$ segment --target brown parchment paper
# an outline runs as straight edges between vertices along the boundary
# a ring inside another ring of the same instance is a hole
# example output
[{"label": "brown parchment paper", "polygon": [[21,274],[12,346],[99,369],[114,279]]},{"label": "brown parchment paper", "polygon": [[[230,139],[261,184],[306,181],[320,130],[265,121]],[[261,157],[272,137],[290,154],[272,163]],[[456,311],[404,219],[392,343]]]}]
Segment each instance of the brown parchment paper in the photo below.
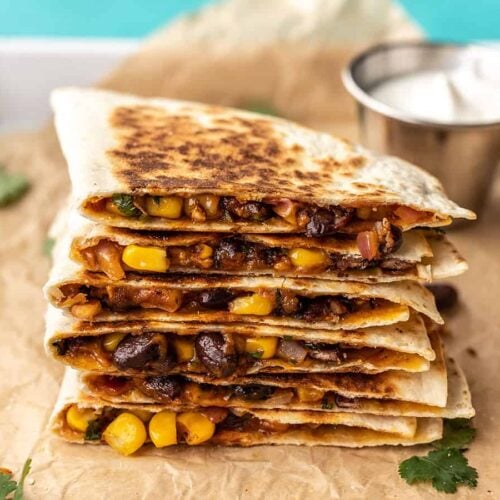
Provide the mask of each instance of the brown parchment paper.
[{"label": "brown parchment paper", "polygon": [[[46,426],[61,381],[62,367],[46,358],[42,348],[44,303],[41,290],[51,263],[41,250],[51,221],[69,191],[67,173],[51,126],[39,133],[9,135],[0,138],[0,163],[25,173],[32,182],[32,189],[19,203],[0,212],[0,465],[19,471],[25,459],[32,456],[33,468],[25,488],[26,499],[43,499],[274,498],[418,499],[439,496],[428,486],[407,486],[397,475],[398,462],[415,453],[427,453],[427,447],[351,450],[336,448],[265,447],[245,449],[206,448],[202,447],[144,451],[134,458],[122,458],[107,447],[68,445],[49,435]],[[105,87],[148,95],[164,95],[234,105],[253,100],[269,100],[283,115],[314,127],[354,138],[355,126],[352,102],[341,89],[338,71],[358,47],[279,44],[256,48],[213,50],[186,46],[182,52],[169,46],[166,35],[160,33],[104,82]],[[463,365],[472,387],[478,436],[467,456],[480,472],[479,489],[460,488],[457,498],[500,498],[500,306],[500,185],[498,181],[486,215],[477,223],[453,232],[452,238],[468,259],[472,270],[455,281],[461,292],[461,307],[449,317],[454,334],[447,338],[448,351]]]}]

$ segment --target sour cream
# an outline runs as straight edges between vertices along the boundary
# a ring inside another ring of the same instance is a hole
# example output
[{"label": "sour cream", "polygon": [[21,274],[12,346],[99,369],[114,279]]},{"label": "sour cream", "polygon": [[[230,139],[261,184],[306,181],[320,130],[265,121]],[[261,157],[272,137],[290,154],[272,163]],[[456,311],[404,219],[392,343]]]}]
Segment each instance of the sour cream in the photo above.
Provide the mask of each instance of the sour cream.
[{"label": "sour cream", "polygon": [[382,103],[415,118],[442,124],[476,124],[500,121],[500,66],[486,65],[477,59],[471,58],[458,67],[447,70],[427,70],[391,78],[377,85],[370,91],[370,95]]}]

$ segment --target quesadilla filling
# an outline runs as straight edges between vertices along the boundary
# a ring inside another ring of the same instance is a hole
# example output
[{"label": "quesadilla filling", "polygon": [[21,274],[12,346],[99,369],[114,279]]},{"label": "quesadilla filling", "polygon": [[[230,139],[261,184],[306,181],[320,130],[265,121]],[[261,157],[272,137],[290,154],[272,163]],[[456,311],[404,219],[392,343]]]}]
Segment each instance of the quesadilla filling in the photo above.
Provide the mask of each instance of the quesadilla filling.
[{"label": "quesadilla filling", "polygon": [[82,263],[86,270],[105,273],[110,279],[116,280],[123,279],[126,273],[131,271],[163,273],[171,269],[178,271],[192,269],[229,271],[269,271],[275,273],[293,273],[320,274],[328,271],[343,272],[354,270],[363,270],[377,267],[391,274],[400,274],[405,271],[415,268],[415,263],[390,257],[401,245],[401,233],[393,230],[395,226],[384,227],[382,223],[377,223],[380,229],[377,233],[376,252],[364,253],[368,256],[329,252],[319,248],[294,248],[270,247],[238,237],[231,236],[216,241],[185,246],[172,246],[168,247],[144,246],[134,244],[124,245],[104,239],[94,245],[78,249],[74,247],[72,251],[78,261]]},{"label": "quesadilla filling", "polygon": [[360,406],[360,398],[342,396],[334,391],[320,390],[310,386],[306,383],[298,387],[288,387],[284,388],[260,384],[251,384],[215,385],[207,383],[195,383],[180,375],[168,376],[150,376],[145,378],[103,375],[94,375],[87,383],[92,392],[103,399],[129,395],[134,390],[159,403],[185,405],[195,405],[204,407],[216,405],[221,407],[245,405],[251,404],[256,407],[276,408],[303,403],[314,404],[314,408],[326,410],[352,409]]},{"label": "quesadilla filling", "polygon": [[266,199],[262,201],[242,200],[232,196],[218,196],[211,194],[202,194],[191,196],[179,194],[168,196],[134,196],[126,194],[116,194],[108,198],[95,198],[87,203],[87,207],[98,212],[104,212],[129,218],[162,218],[172,220],[184,220],[202,223],[209,221],[216,221],[230,223],[252,222],[271,224],[276,220],[287,223],[297,231],[312,237],[331,235],[339,233],[356,234],[372,229],[373,222],[385,219],[390,223],[402,227],[407,227],[429,223],[435,219],[431,212],[418,211],[406,206],[388,205],[357,207],[343,207],[332,205],[323,207],[290,200],[286,198],[278,199]]},{"label": "quesadilla filling", "polygon": [[[163,374],[184,372],[205,373],[217,377],[228,377],[232,375],[288,369],[312,369],[319,366],[324,369],[330,365],[337,366],[361,362],[366,359],[374,361],[377,357],[397,358],[398,353],[381,348],[365,347],[300,340],[284,337],[251,337],[230,333],[224,333],[213,331],[202,331],[196,335],[178,335],[171,333],[159,333],[129,334],[120,332],[97,336],[84,336],[53,341],[59,356],[72,366],[88,370],[116,370],[140,374],[146,371]],[[400,354],[406,359],[410,355]]]},{"label": "quesadilla filling", "polygon": [[86,442],[99,442],[110,446],[123,455],[131,455],[148,442],[159,448],[180,444],[194,445],[207,444],[253,444],[245,439],[257,433],[264,434],[269,437],[295,431],[305,431],[313,435],[321,436],[323,432],[327,432],[341,426],[330,424],[306,423],[284,423],[277,420],[262,419],[242,410],[213,407],[181,412],[166,410],[155,412],[139,409],[135,410],[106,407],[98,409],[87,408],[72,404],[65,411],[62,423],[62,431]]},{"label": "quesadilla filling", "polygon": [[67,284],[60,287],[60,296],[55,299],[58,307],[69,308],[74,317],[84,320],[92,320],[103,311],[124,312],[140,309],[157,309],[171,313],[180,313],[195,314],[205,311],[221,311],[243,316],[289,317],[306,321],[324,321],[339,323],[346,315],[382,308],[391,304],[388,300],[377,298],[359,298],[336,295],[309,296],[284,289],[265,289],[256,291],[238,290],[227,288],[215,288],[202,291],[187,291],[155,287],[132,287],[115,285],[101,286],[89,286],[74,284]]}]

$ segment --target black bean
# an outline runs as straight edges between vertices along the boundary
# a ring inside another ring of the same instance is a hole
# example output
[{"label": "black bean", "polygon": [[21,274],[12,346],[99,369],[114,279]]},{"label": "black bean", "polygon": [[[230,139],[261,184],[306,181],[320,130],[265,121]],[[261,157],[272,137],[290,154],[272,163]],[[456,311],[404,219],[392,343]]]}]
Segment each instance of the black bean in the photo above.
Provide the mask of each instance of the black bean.
[{"label": "black bean", "polygon": [[331,208],[329,209],[313,209],[309,210],[309,221],[307,222],[305,231],[306,236],[313,237],[334,234],[346,225],[352,219],[354,211],[350,209]]},{"label": "black bean", "polygon": [[195,350],[198,358],[208,371],[217,377],[227,377],[235,372],[238,364],[238,357],[232,339],[229,337],[217,332],[201,332],[196,336],[195,343]]},{"label": "black bean", "polygon": [[144,379],[140,384],[141,390],[148,395],[159,401],[170,401],[176,398],[180,395],[182,388],[181,378],[173,376],[152,376]]},{"label": "black bean", "polygon": [[341,352],[338,346],[330,344],[320,343],[306,343],[305,345],[308,349],[308,356],[314,359],[331,362],[340,362],[341,356]]},{"label": "black bean", "polygon": [[149,362],[156,361],[160,361],[165,357],[166,351],[166,339],[162,334],[152,333],[139,335],[127,335],[119,344],[112,356],[113,361],[116,366],[121,369],[138,369],[142,368]]},{"label": "black bean", "polygon": [[455,306],[458,301],[458,293],[455,287],[447,284],[433,284],[431,285],[427,285],[427,287],[433,294],[435,298],[437,307],[439,311],[450,309]]},{"label": "black bean", "polygon": [[218,288],[216,289],[207,290],[198,294],[197,295],[195,301],[196,303],[205,308],[212,309],[225,309],[229,301],[233,298],[233,294],[230,291],[223,289]]},{"label": "black bean", "polygon": [[235,238],[226,238],[221,241],[214,250],[214,262],[216,268],[228,270],[235,269],[237,270],[243,268],[246,258],[245,248],[243,242]]},{"label": "black bean", "polygon": [[236,385],[232,386],[233,394],[236,396],[246,400],[253,401],[264,400],[268,398],[274,394],[276,388],[269,386],[265,386],[257,384],[252,384],[248,385]]}]

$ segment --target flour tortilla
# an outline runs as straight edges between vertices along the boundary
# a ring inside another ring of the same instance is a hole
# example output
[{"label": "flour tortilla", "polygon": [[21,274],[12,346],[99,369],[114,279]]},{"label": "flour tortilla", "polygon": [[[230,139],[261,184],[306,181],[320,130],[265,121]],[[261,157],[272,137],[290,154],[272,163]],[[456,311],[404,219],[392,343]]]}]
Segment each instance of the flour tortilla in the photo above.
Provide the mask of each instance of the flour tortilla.
[{"label": "flour tortilla", "polygon": [[[438,334],[432,333],[430,337],[433,348],[436,354],[436,359],[431,363],[428,371],[413,373],[393,370],[373,375],[353,373],[322,374],[318,373],[308,374],[260,374],[248,376],[234,377],[227,379],[210,379],[209,383],[222,385],[241,384],[259,384],[277,387],[299,387],[303,386],[324,391],[333,391],[345,397],[355,397],[375,399],[379,400],[384,399],[403,401],[444,408],[447,404],[448,391],[447,386],[447,370],[443,350],[442,342]],[[207,382],[207,377],[190,374],[189,379],[201,383]]]},{"label": "flour tortilla", "polygon": [[[218,432],[216,438],[212,440],[213,444],[250,446],[260,444],[333,445],[351,447],[373,446],[387,444],[395,444],[409,445],[432,441],[441,437],[442,430],[441,419],[417,419],[413,417],[389,417],[348,413],[325,413],[321,415],[316,412],[303,412],[251,410],[255,416],[283,423],[294,423],[331,424],[331,427],[306,430],[290,430],[279,434],[239,433],[228,431]],[[70,405],[76,404],[80,407],[99,410],[105,407],[114,407],[131,411],[144,410],[156,413],[169,408],[162,405],[150,405],[110,404],[89,396],[83,392],[78,380],[77,372],[67,370],[51,419],[50,427],[55,434],[69,442],[84,443],[83,434],[72,431],[65,423],[65,413]],[[264,441],[261,436],[267,436]]]},{"label": "flour tortilla", "polygon": [[[54,265],[44,289],[48,301],[57,306],[64,299],[63,289],[64,285],[83,285],[91,287],[112,287],[121,286],[137,289],[176,289],[194,291],[200,291],[212,288],[227,288],[251,292],[261,289],[283,289],[310,296],[342,294],[351,297],[370,299],[375,298],[386,299],[391,304],[374,310],[348,314],[339,322],[315,321],[315,328],[334,329],[354,329],[391,324],[409,319],[411,309],[427,316],[437,323],[444,322],[436,308],[433,294],[417,282],[409,281],[366,284],[366,283],[311,279],[304,279],[248,276],[172,275],[168,274],[164,276],[132,274],[124,280],[113,281],[100,273],[91,273],[83,271],[76,263],[67,258],[70,246],[70,235],[65,235],[58,240],[53,252]],[[247,315],[237,315],[224,311],[205,311],[197,313],[181,312],[170,313],[155,309],[144,309],[117,313],[105,311],[95,317],[93,321],[142,320],[220,322],[248,322],[275,326],[298,327],[309,327],[309,322],[289,317],[274,317]]]},{"label": "flour tortilla", "polygon": [[[429,368],[429,362],[436,358],[430,343],[424,323],[418,315],[413,315],[407,323],[351,331],[299,329],[272,327],[264,325],[241,324],[216,324],[178,323],[147,321],[96,322],[92,323],[73,321],[64,315],[60,310],[49,306],[46,318],[45,348],[48,355],[56,360],[77,369],[109,374],[136,375],[146,375],[146,370],[120,370],[97,353],[79,357],[75,355],[67,357],[60,355],[57,342],[65,339],[81,337],[98,337],[113,332],[140,334],[149,332],[176,333],[180,335],[194,335],[202,331],[234,333],[251,337],[255,336],[286,337],[314,342],[341,343],[347,347],[355,348],[347,358],[335,363],[313,360],[296,364],[277,358],[257,360],[247,368],[246,374],[265,373],[320,372],[324,373],[343,372],[377,373],[395,369],[413,372],[424,371]],[[160,369],[147,368],[147,375],[164,374]],[[170,373],[184,373],[183,365],[179,365]]]},{"label": "flour tortilla", "polygon": [[209,324],[148,321],[90,322],[75,321],[64,315],[60,309],[49,306],[46,315],[46,326],[45,343],[48,355],[54,356],[55,352],[53,345],[54,341],[85,336],[100,336],[116,332],[138,334],[152,332],[171,332],[181,335],[195,335],[201,331],[216,331],[239,334],[250,337],[286,337],[296,340],[305,340],[313,342],[338,343],[360,348],[367,347],[387,349],[403,353],[416,354],[430,361],[435,360],[435,354],[430,343],[424,323],[418,315],[412,315],[408,322],[391,325],[347,331],[343,330],[300,329],[275,327],[257,324],[238,323],[226,324]]},{"label": "flour tortilla", "polygon": [[[446,407],[440,407],[411,402],[387,399],[365,398],[356,398],[353,405],[340,407],[334,404],[331,408],[325,408],[321,400],[314,402],[293,402],[285,404],[277,402],[273,399],[265,400],[250,401],[233,396],[230,401],[222,397],[213,398],[209,394],[199,396],[196,400],[196,404],[200,406],[221,406],[258,409],[272,409],[303,410],[323,412],[342,412],[392,416],[432,417],[453,419],[458,418],[471,418],[476,414],[472,405],[470,391],[464,374],[458,365],[451,360],[447,360],[447,385],[448,391]],[[112,396],[99,389],[99,380],[102,375],[94,373],[82,373],[80,376],[84,387],[84,391],[95,397],[114,403],[155,404],[155,399],[134,388],[119,396]],[[287,389],[286,382],[281,389]],[[211,382],[208,380],[204,380],[206,384]],[[300,387],[300,381],[295,385]]]},{"label": "flour tortilla", "polygon": [[375,155],[359,146],[329,135],[312,131],[284,120],[232,109],[164,99],[149,99],[99,90],[67,88],[56,90],[52,95],[56,127],[63,151],[68,163],[74,197],[83,214],[108,225],[144,229],[259,233],[294,232],[296,228],[281,220],[274,219],[264,222],[239,222],[172,220],[161,218],[133,219],[93,209],[90,201],[117,193],[161,195],[206,193],[233,196],[236,192],[240,200],[256,200],[286,198],[322,206],[336,205],[352,206],[402,205],[434,214],[427,226],[447,225],[455,217],[475,218],[473,212],[461,208],[447,198],[438,180],[422,170],[400,159]]},{"label": "flour tortilla", "polygon": [[[433,275],[442,278],[459,274],[466,270],[467,266],[454,247],[444,236],[434,237],[431,231],[412,230],[403,234],[403,244],[399,250],[388,256],[391,260],[412,264],[409,269],[395,273],[378,267],[364,270],[353,270],[343,271],[327,270],[321,273],[321,279],[369,282],[389,282],[410,279],[422,281],[430,281]],[[72,259],[84,266],[85,262],[81,250],[97,245],[101,241],[113,242],[123,246],[134,244],[149,247],[158,247],[167,249],[172,246],[181,247],[192,247],[201,243],[214,246],[223,238],[231,235],[220,233],[190,233],[142,232],[102,225],[91,222],[73,212],[68,223],[72,239],[70,255]],[[254,242],[269,248],[277,247],[288,249],[298,248],[319,249],[332,254],[357,258],[362,258],[355,240],[327,237],[320,239],[307,237],[300,235],[268,235],[242,234],[238,237],[244,242]],[[179,267],[171,266],[167,272],[178,272],[243,275],[267,275],[298,277],[318,277],[318,273],[309,273],[304,270],[279,271],[267,270],[236,270],[226,271],[213,268],[201,269],[194,267]],[[433,249],[439,254],[439,260],[433,258]],[[432,241],[432,248],[428,238]]]}]

